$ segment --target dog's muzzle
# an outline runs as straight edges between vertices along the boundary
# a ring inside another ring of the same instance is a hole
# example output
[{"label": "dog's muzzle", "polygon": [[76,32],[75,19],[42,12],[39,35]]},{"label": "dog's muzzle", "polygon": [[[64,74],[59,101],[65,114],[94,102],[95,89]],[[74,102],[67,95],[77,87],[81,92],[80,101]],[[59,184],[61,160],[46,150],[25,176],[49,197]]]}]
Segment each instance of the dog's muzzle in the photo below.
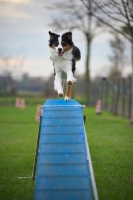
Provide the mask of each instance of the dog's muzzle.
[{"label": "dog's muzzle", "polygon": [[62,56],[64,52],[63,53],[62,48],[58,48],[58,56],[62,57],[60,56]]}]

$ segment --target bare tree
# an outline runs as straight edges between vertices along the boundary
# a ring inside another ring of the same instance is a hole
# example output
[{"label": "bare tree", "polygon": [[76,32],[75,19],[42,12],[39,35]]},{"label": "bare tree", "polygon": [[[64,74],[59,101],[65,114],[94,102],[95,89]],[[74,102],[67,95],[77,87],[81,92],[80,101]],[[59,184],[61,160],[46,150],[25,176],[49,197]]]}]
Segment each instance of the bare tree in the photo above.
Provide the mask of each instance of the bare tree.
[{"label": "bare tree", "polygon": [[122,74],[122,71],[125,66],[126,61],[125,52],[125,46],[124,42],[120,36],[120,34],[119,36],[116,32],[112,35],[114,35],[113,39],[110,40],[109,43],[112,51],[110,55],[108,57],[110,61],[110,65],[111,69],[110,73],[110,77],[116,79],[121,78]]},{"label": "bare tree", "polygon": [[18,50],[17,55],[13,57],[13,55],[1,53],[0,64],[0,72],[2,77],[1,81],[2,80],[3,89],[4,93],[5,103],[7,103],[7,94],[9,91],[15,93],[17,88],[17,81],[16,81],[20,76],[22,67],[23,67],[25,60],[25,56],[22,56]]},{"label": "bare tree", "polygon": [[[92,14],[99,22],[104,24],[105,26],[110,28],[122,35],[131,43],[131,54],[132,76],[132,109],[131,122],[133,125],[133,0],[107,0],[109,1],[103,0],[104,1],[96,0],[92,0],[91,3],[91,10],[90,7],[88,5],[88,0],[81,0],[84,5],[88,10],[88,12]],[[92,11],[96,9],[94,8],[99,8],[98,13]]]},{"label": "bare tree", "polygon": [[[101,30],[100,23],[97,23],[97,20],[93,18],[92,13],[90,12],[88,12],[88,6],[90,10],[92,9],[91,0],[86,1],[87,7],[81,1],[77,0],[68,0],[70,1],[66,1],[61,4],[60,2],[53,5],[52,8],[52,9],[60,11],[58,13],[58,18],[57,15],[55,19],[52,19],[52,23],[50,25],[56,29],[67,29],[71,30],[75,29],[79,31],[84,35],[86,42],[86,54],[85,73],[85,81],[86,79],[85,93],[87,102],[89,105],[89,101],[90,81],[90,63],[91,49],[91,45],[93,40],[95,36],[101,34]],[[97,10],[96,6],[94,11],[93,9],[93,12],[96,12]]]}]

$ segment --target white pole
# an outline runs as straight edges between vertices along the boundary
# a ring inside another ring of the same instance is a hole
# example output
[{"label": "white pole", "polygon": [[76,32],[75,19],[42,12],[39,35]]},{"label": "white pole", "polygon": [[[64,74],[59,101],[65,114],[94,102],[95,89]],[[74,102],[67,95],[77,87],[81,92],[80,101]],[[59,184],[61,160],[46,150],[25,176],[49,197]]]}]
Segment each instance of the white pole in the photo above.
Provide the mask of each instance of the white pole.
[{"label": "white pole", "polygon": [[89,168],[91,179],[92,186],[94,197],[95,200],[99,200],[98,195],[96,184],[94,173],[92,164],[90,152],[88,142],[86,132],[85,127],[84,125],[85,138],[86,144],[87,156]]}]

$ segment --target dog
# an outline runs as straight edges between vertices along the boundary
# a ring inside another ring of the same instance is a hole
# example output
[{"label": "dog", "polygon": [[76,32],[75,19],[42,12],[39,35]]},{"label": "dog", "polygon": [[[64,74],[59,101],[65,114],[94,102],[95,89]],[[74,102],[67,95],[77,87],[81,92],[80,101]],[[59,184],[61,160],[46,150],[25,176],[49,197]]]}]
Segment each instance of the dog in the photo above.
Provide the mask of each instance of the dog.
[{"label": "dog", "polygon": [[65,100],[69,100],[70,99],[71,89],[72,84],[76,81],[74,74],[76,67],[76,62],[81,59],[81,55],[80,51],[74,44],[72,40],[72,32],[67,32],[61,35],[56,34],[49,31],[50,38],[49,43],[51,57],[49,58],[52,60],[54,68],[54,88],[57,92],[58,93],[58,97],[63,97],[63,91],[62,76],[62,72],[65,72],[67,76],[67,83],[65,96]]}]

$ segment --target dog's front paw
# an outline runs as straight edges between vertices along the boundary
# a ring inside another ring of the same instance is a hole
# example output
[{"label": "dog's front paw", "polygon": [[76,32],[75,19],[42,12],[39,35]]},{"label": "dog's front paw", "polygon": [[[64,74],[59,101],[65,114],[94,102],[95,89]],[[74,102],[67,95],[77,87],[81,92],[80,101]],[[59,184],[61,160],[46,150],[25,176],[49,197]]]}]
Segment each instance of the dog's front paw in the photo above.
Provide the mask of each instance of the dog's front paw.
[{"label": "dog's front paw", "polygon": [[59,98],[63,97],[63,95],[64,94],[60,93],[58,95]]},{"label": "dog's front paw", "polygon": [[68,100],[70,100],[70,97],[66,96],[65,97],[66,102]]}]

